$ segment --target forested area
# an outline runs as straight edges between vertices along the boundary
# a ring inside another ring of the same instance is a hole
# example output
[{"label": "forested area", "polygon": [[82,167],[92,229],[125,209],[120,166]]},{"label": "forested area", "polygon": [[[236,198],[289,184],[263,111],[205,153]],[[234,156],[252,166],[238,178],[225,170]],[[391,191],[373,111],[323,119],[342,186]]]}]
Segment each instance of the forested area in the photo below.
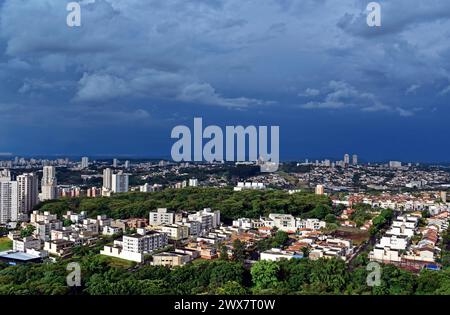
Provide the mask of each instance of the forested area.
[{"label": "forested area", "polygon": [[81,264],[82,286],[78,288],[69,288],[66,284],[66,267],[68,260],[55,263],[12,266],[0,265],[0,294],[42,294],[47,295],[70,294],[105,295],[160,295],[173,294],[178,295],[201,294],[358,294],[390,295],[395,294],[409,295],[414,294],[450,294],[450,269],[439,271],[423,270],[419,276],[391,265],[385,265],[382,269],[380,286],[370,287],[366,284],[367,272],[364,266],[360,266],[350,272],[343,261],[336,259],[323,259],[316,261],[305,259],[295,259],[277,262],[259,261],[249,269],[244,267],[242,262],[225,260],[203,261],[172,269],[165,267],[147,265],[134,271],[110,266],[107,258],[97,255],[87,255],[76,261]]},{"label": "forested area", "polygon": [[88,197],[60,199],[39,204],[36,209],[47,211],[61,215],[68,210],[79,211],[86,211],[89,216],[104,214],[116,219],[135,217],[147,217],[149,212],[161,207],[171,210],[177,210],[196,211],[205,208],[210,208],[221,211],[222,220],[229,220],[241,217],[258,218],[262,216],[266,216],[270,213],[285,213],[297,216],[323,218],[332,211],[331,202],[328,197],[307,193],[298,193],[290,195],[286,192],[278,190],[271,190],[257,191],[251,190],[236,192],[229,188],[185,188],[183,189],[168,189],[159,192],[145,193],[136,192],[120,194],[105,198],[89,198]]}]

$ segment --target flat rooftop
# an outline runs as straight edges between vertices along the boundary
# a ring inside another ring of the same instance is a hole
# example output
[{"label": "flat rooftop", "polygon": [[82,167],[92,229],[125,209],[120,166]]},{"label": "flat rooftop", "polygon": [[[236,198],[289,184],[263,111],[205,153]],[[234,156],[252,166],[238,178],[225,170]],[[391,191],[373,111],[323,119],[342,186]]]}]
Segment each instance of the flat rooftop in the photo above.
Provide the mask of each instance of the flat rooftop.
[{"label": "flat rooftop", "polygon": [[4,252],[0,252],[0,257],[6,259],[11,259],[23,261],[27,261],[31,260],[38,259],[41,257],[37,256],[22,252],[8,251],[2,251]]}]

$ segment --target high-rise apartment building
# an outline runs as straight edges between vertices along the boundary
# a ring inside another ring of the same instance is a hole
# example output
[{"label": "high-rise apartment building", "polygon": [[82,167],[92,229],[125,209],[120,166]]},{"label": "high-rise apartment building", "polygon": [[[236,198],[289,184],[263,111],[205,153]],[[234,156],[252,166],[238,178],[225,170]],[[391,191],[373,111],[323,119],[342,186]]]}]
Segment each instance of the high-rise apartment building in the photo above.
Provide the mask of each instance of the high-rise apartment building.
[{"label": "high-rise apartment building", "polygon": [[18,203],[17,205],[18,197],[18,186],[17,181],[12,181],[10,173],[8,170],[3,170],[5,171],[0,172],[0,224],[5,224],[11,221],[17,221],[18,217]]},{"label": "high-rise apartment building", "polygon": [[112,170],[109,168],[107,168],[103,170],[103,189],[106,190],[111,190],[112,188]]},{"label": "high-rise apartment building", "polygon": [[345,154],[344,157],[344,163],[345,165],[349,165],[350,163],[350,156],[349,154]]},{"label": "high-rise apartment building", "polygon": [[89,167],[89,158],[87,157],[82,157],[81,162],[81,168],[84,169],[85,169]]},{"label": "high-rise apartment building", "polygon": [[113,167],[116,168],[118,167],[118,163],[119,163],[118,159],[114,158],[116,159],[113,159]]},{"label": "high-rise apartment building", "polygon": [[111,187],[112,192],[117,193],[121,193],[128,192],[129,186],[129,175],[122,172],[118,172],[120,173],[114,174],[112,175],[112,179],[111,183],[112,189]]},{"label": "high-rise apartment building", "polygon": [[33,208],[38,202],[39,193],[38,190],[38,176],[33,173],[27,173],[29,174],[24,174],[17,176],[18,190],[18,209],[19,215],[23,214],[27,214],[31,212]]},{"label": "high-rise apartment building", "polygon": [[57,187],[56,170],[54,166],[44,166],[43,171],[43,176],[41,182],[41,201],[57,199]]},{"label": "high-rise apartment building", "polygon": [[441,191],[440,194],[441,199],[443,203],[446,203],[447,201],[447,192],[445,191]]},{"label": "high-rise apartment building", "polygon": [[355,154],[353,154],[352,159],[352,164],[356,166],[357,164],[358,166],[358,156]]}]

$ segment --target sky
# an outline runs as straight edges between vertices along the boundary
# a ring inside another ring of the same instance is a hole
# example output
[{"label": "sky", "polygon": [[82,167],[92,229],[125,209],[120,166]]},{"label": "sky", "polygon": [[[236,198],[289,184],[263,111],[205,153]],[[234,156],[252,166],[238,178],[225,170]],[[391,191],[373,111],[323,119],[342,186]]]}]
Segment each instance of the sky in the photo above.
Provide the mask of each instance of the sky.
[{"label": "sky", "polygon": [[416,162],[450,162],[449,136],[450,132],[450,0],[410,0],[378,1],[381,6],[381,27],[369,27],[366,22],[368,0],[81,0],[81,27],[67,27],[67,0],[0,0],[0,151],[20,155],[130,155],[156,157],[168,157],[174,140],[170,131],[177,125],[193,126],[193,117],[202,117],[204,125],[280,126],[280,160],[298,160],[306,158],[341,158],[347,152],[367,161],[396,160]]}]

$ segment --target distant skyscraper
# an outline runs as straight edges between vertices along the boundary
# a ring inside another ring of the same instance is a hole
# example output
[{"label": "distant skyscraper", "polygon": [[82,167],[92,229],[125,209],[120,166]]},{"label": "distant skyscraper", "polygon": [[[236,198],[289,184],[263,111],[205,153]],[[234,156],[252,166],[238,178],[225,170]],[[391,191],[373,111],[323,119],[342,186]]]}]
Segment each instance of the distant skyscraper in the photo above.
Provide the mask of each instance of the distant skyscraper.
[{"label": "distant skyscraper", "polygon": [[105,168],[103,172],[103,186],[104,190],[111,190],[112,188],[112,172],[110,168]]},{"label": "distant skyscraper", "polygon": [[120,173],[114,174],[112,175],[112,179],[111,183],[112,187],[112,191],[115,193],[121,193],[128,192],[129,186],[129,175],[122,172],[118,172]]},{"label": "distant skyscraper", "polygon": [[0,172],[0,224],[5,224],[11,221],[17,221],[18,215],[18,207],[17,203],[18,199],[18,186],[17,181],[12,181],[10,174],[8,170],[3,170],[5,171]]},{"label": "distant skyscraper", "polygon": [[85,169],[89,167],[89,158],[87,157],[82,157],[81,162],[81,168],[84,169]]},{"label": "distant skyscraper", "polygon": [[315,189],[315,194],[318,195],[324,195],[324,186],[322,185],[317,185]]},{"label": "distant skyscraper", "polygon": [[19,215],[23,214],[27,214],[31,212],[33,208],[38,202],[38,198],[39,194],[38,189],[38,176],[32,172],[28,174],[24,174],[17,176],[18,190],[18,209]]},{"label": "distant skyscraper", "polygon": [[117,168],[119,162],[118,159],[114,158],[116,159],[113,159],[113,167],[116,168]]},{"label": "distant skyscraper", "polygon": [[349,165],[350,163],[350,158],[349,154],[345,154],[344,157],[344,163],[345,165]]},{"label": "distant skyscraper", "polygon": [[130,165],[130,163],[127,159],[127,161],[125,161],[124,165],[125,169],[129,169]]},{"label": "distant skyscraper", "polygon": [[354,165],[358,165],[358,156],[355,154],[353,154],[352,159],[352,164]]},{"label": "distant skyscraper", "polygon": [[442,202],[445,203],[447,202],[447,192],[445,191],[441,191],[440,195],[441,197]]},{"label": "distant skyscraper", "polygon": [[44,166],[43,171],[43,176],[41,182],[41,190],[42,192],[41,197],[41,201],[57,199],[57,187],[56,170],[54,166]]}]

